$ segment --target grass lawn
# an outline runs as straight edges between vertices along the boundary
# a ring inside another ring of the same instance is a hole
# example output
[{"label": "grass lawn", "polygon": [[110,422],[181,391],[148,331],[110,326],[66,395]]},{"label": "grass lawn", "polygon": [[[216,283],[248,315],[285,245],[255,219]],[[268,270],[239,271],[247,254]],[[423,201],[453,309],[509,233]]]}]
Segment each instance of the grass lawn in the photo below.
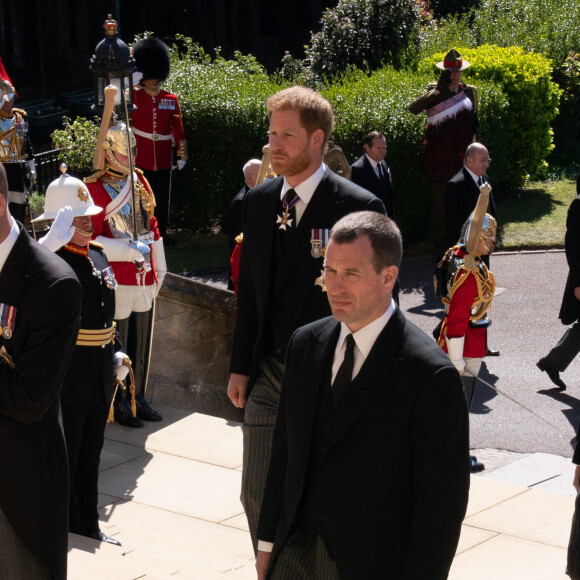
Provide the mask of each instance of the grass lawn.
[{"label": "grass lawn", "polygon": [[536,249],[551,248],[563,248],[567,211],[570,204],[576,195],[576,181],[568,178],[562,178],[558,181],[551,181],[544,183],[536,182],[499,202],[497,206],[501,245],[497,249],[504,250]]},{"label": "grass lawn", "polygon": [[[507,251],[529,249],[563,248],[567,210],[576,193],[575,180],[562,177],[559,181],[535,182],[520,191],[501,199],[497,205],[500,229],[498,250]],[[195,234],[185,231],[179,231],[174,234],[176,245],[165,248],[169,271],[176,273],[210,270],[227,267],[229,263],[227,234]],[[406,256],[418,256],[432,254],[432,249],[427,241],[405,249]]]}]

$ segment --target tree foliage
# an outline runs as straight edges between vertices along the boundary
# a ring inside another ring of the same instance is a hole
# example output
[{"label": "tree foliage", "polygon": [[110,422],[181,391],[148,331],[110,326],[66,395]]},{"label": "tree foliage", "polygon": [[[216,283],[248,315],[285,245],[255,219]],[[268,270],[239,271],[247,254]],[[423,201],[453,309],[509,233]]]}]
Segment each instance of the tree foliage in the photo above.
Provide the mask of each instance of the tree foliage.
[{"label": "tree foliage", "polygon": [[407,50],[413,45],[418,27],[418,13],[413,3],[408,0],[340,0],[335,8],[326,10],[322,18],[322,30],[312,35],[310,45],[306,51],[312,72],[319,78],[331,78],[338,74],[346,72],[349,67],[374,70],[385,64],[401,65]]}]

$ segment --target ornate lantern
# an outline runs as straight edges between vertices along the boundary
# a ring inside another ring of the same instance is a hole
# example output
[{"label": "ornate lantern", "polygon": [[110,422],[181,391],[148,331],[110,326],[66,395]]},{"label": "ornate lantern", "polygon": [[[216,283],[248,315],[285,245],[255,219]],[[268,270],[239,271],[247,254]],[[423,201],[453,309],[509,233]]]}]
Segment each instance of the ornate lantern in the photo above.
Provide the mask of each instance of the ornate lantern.
[{"label": "ornate lantern", "polygon": [[103,26],[105,33],[105,38],[99,42],[91,59],[89,68],[93,75],[93,90],[94,108],[98,113],[102,113],[105,101],[104,90],[106,86],[112,85],[118,88],[115,104],[115,111],[119,117],[123,118],[126,110],[130,112],[134,110],[133,101],[133,84],[132,75],[135,70],[135,61],[128,46],[119,38],[117,31],[117,23],[110,13]]}]

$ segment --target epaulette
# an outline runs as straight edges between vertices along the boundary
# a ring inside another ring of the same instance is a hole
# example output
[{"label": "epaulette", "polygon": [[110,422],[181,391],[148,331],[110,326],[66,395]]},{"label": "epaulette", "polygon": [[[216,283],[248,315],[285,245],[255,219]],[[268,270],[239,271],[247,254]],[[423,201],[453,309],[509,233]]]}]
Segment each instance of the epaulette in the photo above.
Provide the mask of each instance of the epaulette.
[{"label": "epaulette", "polygon": [[137,174],[141,177],[145,174],[144,173],[142,169],[138,168],[135,167],[134,169]]},{"label": "epaulette", "polygon": [[105,173],[105,170],[100,170],[89,176],[84,178],[83,181],[86,183],[93,183],[99,181],[100,177]]},{"label": "epaulette", "polygon": [[104,245],[94,240],[89,241],[89,245],[98,249],[103,250],[104,250]]},{"label": "epaulette", "polygon": [[24,117],[28,116],[27,115],[27,112],[24,110],[20,108],[13,107],[12,111],[20,114]]}]

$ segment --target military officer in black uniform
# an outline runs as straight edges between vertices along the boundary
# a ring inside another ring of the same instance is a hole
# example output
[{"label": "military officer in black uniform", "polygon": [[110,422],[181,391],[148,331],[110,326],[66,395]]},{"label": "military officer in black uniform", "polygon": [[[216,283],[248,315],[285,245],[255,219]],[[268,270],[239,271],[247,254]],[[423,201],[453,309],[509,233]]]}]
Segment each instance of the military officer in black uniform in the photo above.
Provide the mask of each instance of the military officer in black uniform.
[{"label": "military officer in black uniform", "polygon": [[114,325],[116,279],[100,244],[91,241],[93,230],[91,216],[100,213],[103,209],[95,205],[84,182],[64,174],[66,167],[61,165],[62,176],[51,183],[46,193],[44,214],[37,220],[55,218],[50,230],[40,242],[67,262],[79,279],[83,294],[80,329],[72,360],[65,378],[61,395],[61,403],[69,466],[70,488],[69,531],[120,546],[118,541],[105,535],[98,527],[98,476],[100,455],[104,440],[104,432],[115,389],[115,379],[122,380],[127,376],[129,361],[122,351]]}]

